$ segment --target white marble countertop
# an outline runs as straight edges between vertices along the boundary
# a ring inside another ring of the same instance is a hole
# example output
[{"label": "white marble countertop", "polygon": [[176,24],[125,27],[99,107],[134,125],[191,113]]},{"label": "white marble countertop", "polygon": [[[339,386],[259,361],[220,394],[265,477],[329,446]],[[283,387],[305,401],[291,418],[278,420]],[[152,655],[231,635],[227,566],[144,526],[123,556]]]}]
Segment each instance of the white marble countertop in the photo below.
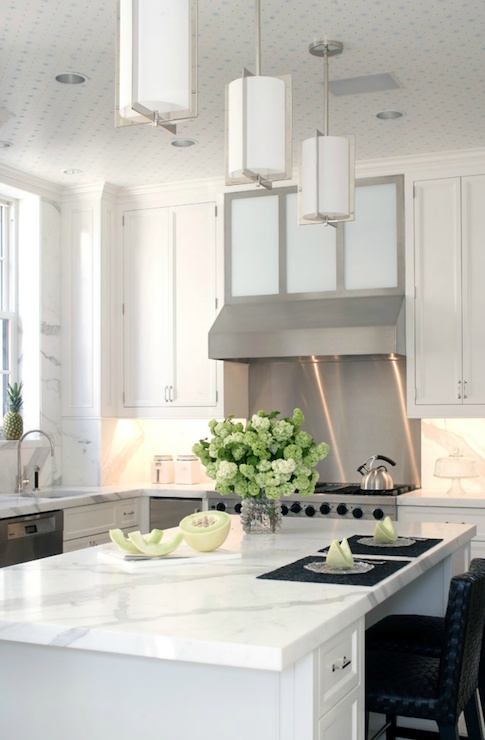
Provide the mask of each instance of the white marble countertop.
[{"label": "white marble countertop", "polygon": [[141,483],[112,486],[86,487],[75,487],[45,488],[36,493],[28,492],[21,495],[15,494],[0,493],[0,519],[41,512],[87,505],[100,502],[142,496],[146,497],[155,496],[182,498],[197,498],[213,491],[214,487],[213,483],[203,483],[191,485],[184,485],[168,484],[158,485],[142,482]]},{"label": "white marble countertop", "polygon": [[412,505],[450,507],[482,507],[485,501],[485,492],[475,492],[471,493],[467,492],[463,496],[450,495],[445,491],[440,491],[429,489],[417,489],[417,490],[398,496],[397,501],[398,506],[408,506]]},{"label": "white marble countertop", "polygon": [[333,636],[471,539],[477,530],[471,525],[403,523],[399,528],[399,534],[444,538],[441,543],[374,587],[362,587],[265,580],[258,580],[256,576],[315,552],[334,538],[374,532],[374,522],[284,520],[282,532],[274,536],[242,536],[239,517],[233,517],[231,532],[223,549],[242,553],[242,557],[205,563],[170,565],[163,561],[143,566],[143,562],[132,564],[105,560],[116,547],[110,544],[0,569],[0,640],[158,658],[170,660],[271,670],[281,670],[319,644]]}]

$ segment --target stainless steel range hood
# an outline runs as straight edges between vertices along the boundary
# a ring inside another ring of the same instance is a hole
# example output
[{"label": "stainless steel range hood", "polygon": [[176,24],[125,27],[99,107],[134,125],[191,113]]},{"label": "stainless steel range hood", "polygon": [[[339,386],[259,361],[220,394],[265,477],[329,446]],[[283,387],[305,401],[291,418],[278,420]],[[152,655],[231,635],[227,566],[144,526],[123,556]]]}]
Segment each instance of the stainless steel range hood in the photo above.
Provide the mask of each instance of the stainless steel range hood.
[{"label": "stainless steel range hood", "polygon": [[318,299],[229,304],[223,307],[209,333],[209,357],[213,359],[242,361],[254,358],[277,358],[292,357],[395,354],[405,354],[404,321],[404,295],[347,296]]}]

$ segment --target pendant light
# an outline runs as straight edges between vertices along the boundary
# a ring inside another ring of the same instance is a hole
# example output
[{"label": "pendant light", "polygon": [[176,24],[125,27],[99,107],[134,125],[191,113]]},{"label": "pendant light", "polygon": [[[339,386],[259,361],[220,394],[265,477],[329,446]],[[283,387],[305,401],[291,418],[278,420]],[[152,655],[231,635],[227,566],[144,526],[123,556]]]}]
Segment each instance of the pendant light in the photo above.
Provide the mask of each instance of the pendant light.
[{"label": "pendant light", "polygon": [[314,137],[305,140],[300,144],[299,207],[299,224],[313,223],[336,224],[337,222],[354,220],[355,154],[354,136],[328,136],[328,57],[342,53],[343,43],[336,41],[315,41],[309,47],[309,51],[313,56],[323,57],[324,65],[323,87],[324,91],[324,119],[323,133],[317,130]]},{"label": "pendant light", "polygon": [[260,11],[260,0],[255,0],[255,34],[256,60],[255,75],[244,69],[241,77],[226,85],[226,136],[225,140],[226,180],[227,185],[247,184],[252,182],[270,189],[272,181],[290,179],[292,167],[291,135],[291,76],[277,77],[261,76]]},{"label": "pendant light", "polygon": [[161,126],[172,132],[176,132],[175,122],[197,116],[196,78],[197,60],[197,0],[119,0],[118,8],[115,127],[147,123],[156,126]]}]

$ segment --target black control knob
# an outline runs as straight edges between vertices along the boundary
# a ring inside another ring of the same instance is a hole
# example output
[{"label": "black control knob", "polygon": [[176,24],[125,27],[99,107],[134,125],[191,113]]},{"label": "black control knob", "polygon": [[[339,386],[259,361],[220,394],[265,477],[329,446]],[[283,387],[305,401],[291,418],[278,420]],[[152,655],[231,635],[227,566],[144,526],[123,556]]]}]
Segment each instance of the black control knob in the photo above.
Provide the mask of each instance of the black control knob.
[{"label": "black control knob", "polygon": [[241,503],[236,503],[234,507],[234,510],[236,514],[240,514],[241,513],[242,505]]},{"label": "black control knob", "polygon": [[301,510],[302,506],[298,503],[296,502],[291,505],[290,510],[293,513],[298,514]]},{"label": "black control knob", "polygon": [[353,509],[352,512],[354,518],[359,519],[363,517],[363,512],[361,508],[357,507]]},{"label": "black control knob", "polygon": [[342,516],[346,515],[348,511],[348,509],[346,505],[344,504],[339,504],[337,507],[337,513]]},{"label": "black control knob", "polygon": [[216,510],[221,511],[225,511],[226,509],[226,504],[221,502],[216,504]]},{"label": "black control knob", "polygon": [[283,516],[285,516],[288,514],[289,510],[288,506],[286,504],[282,504],[281,507],[281,511]]},{"label": "black control knob", "polygon": [[373,515],[375,519],[379,520],[383,519],[384,515],[384,512],[379,508],[378,508],[373,511]]},{"label": "black control knob", "polygon": [[305,512],[306,516],[311,517],[312,517],[315,515],[316,511],[314,507],[310,505],[305,508]]},{"label": "black control knob", "polygon": [[322,515],[327,515],[330,513],[331,509],[330,505],[326,503],[325,503],[320,506],[320,511]]}]

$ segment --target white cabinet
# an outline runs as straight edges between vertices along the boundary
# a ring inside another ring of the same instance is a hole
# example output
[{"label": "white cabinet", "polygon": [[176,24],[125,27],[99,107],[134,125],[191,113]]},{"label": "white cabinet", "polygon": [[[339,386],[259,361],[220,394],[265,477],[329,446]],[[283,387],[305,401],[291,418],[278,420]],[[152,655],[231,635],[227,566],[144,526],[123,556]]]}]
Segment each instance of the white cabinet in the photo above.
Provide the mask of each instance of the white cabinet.
[{"label": "white cabinet", "polygon": [[208,359],[208,331],[216,316],[216,208],[213,202],[166,207],[126,210],[124,216],[123,285],[123,405],[125,415],[156,416],[185,415],[170,412],[184,409],[192,415],[199,410],[217,406],[216,362]]},{"label": "white cabinet", "polygon": [[363,681],[364,659],[364,620],[361,619],[341,631],[335,638],[324,643],[296,663],[293,678],[297,692],[294,707],[294,726],[298,729],[297,734],[299,738],[314,738],[320,740],[361,740],[364,736],[364,685]]},{"label": "white cabinet", "polygon": [[120,500],[103,502],[65,509],[64,518],[63,551],[67,552],[110,542],[109,530],[119,528],[126,532],[139,529],[139,524],[142,514],[140,497]]},{"label": "white cabinet", "polygon": [[249,191],[225,195],[226,289],[226,303],[265,296],[294,298],[349,291],[365,292],[371,290],[398,291],[404,288],[404,271],[403,181],[402,176],[362,179],[356,183],[356,221],[338,225],[336,229],[320,224],[298,225],[298,196],[296,188],[276,188],[268,193]]},{"label": "white cabinet", "polygon": [[485,175],[415,182],[415,257],[414,268],[415,290],[413,316],[408,316],[408,414],[415,417],[482,416],[485,412],[485,320]]},{"label": "white cabinet", "polygon": [[477,528],[477,534],[471,542],[471,557],[485,557],[485,512],[483,508],[477,505],[465,505],[458,507],[411,505],[400,505],[398,501],[398,515],[397,517],[399,522],[412,522],[416,521],[425,522],[442,522],[458,524],[464,523],[469,524],[474,524]]}]

